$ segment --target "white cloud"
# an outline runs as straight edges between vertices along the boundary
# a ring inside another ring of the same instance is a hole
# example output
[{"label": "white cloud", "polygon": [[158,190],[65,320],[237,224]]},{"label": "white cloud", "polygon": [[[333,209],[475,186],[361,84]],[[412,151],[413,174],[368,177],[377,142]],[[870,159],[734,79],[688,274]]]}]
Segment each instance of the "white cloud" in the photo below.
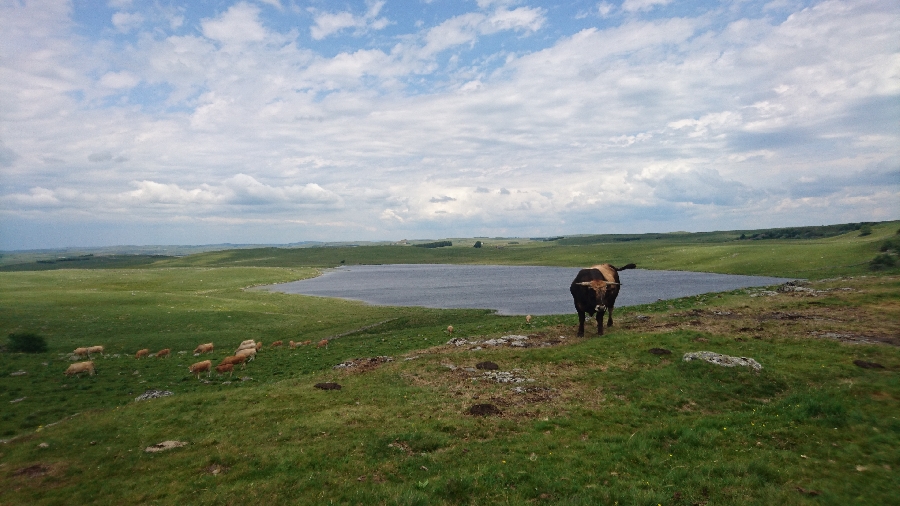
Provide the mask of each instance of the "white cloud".
[{"label": "white cloud", "polygon": [[651,10],[658,6],[665,6],[672,2],[672,0],[625,0],[622,5],[622,10],[628,12],[650,11]]},{"label": "white cloud", "polygon": [[378,16],[386,1],[371,2],[366,13],[358,16],[349,11],[333,12],[322,12],[311,8],[310,11],[313,15],[316,24],[309,29],[313,39],[320,40],[348,28],[355,28],[358,35],[368,30],[380,30],[386,27],[390,22],[387,18]]},{"label": "white cloud", "polygon": [[120,72],[108,72],[101,77],[99,81],[99,84],[104,87],[114,89],[127,89],[132,88],[138,84],[140,79],[125,70]]},{"label": "white cloud", "polygon": [[121,32],[129,32],[141,26],[144,21],[144,17],[138,13],[117,12],[112,16],[111,20],[116,29]]},{"label": "white cloud", "polygon": [[258,19],[259,8],[254,5],[242,2],[231,7],[222,15],[214,19],[206,19],[201,22],[202,32],[204,36],[224,44],[237,45],[252,42],[259,42],[265,40],[268,32]]}]

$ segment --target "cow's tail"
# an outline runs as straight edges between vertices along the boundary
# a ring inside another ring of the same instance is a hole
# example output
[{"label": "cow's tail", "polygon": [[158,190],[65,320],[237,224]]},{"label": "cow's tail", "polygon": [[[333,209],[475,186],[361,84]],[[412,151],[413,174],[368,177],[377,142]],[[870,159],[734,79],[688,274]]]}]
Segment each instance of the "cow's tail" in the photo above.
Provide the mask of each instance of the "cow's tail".
[{"label": "cow's tail", "polygon": [[637,266],[633,263],[630,263],[626,265],[618,268],[614,267],[617,270],[615,271],[619,271],[631,269],[635,269],[636,267]]}]

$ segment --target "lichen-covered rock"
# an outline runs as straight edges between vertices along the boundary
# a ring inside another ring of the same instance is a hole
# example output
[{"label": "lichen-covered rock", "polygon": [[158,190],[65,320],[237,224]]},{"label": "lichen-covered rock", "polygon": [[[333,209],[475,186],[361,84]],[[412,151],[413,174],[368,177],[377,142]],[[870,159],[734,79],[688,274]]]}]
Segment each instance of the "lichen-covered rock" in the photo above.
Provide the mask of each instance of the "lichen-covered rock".
[{"label": "lichen-covered rock", "polygon": [[145,393],[135,398],[135,402],[140,401],[157,398],[169,396],[173,395],[172,391],[152,390],[147,390]]},{"label": "lichen-covered rock", "polygon": [[762,366],[755,359],[744,357],[734,357],[707,351],[685,353],[683,357],[683,361],[703,360],[713,364],[725,367],[729,367],[740,366],[749,367],[757,371],[761,370]]}]

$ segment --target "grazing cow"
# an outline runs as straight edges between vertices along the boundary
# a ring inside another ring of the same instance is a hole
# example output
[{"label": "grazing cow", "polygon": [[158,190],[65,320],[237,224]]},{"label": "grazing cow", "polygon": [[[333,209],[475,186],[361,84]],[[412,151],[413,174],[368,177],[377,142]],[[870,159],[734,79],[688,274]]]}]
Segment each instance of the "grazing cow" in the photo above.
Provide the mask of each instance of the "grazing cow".
[{"label": "grazing cow", "polygon": [[95,374],[95,369],[93,361],[85,361],[71,364],[65,372],[65,375],[68,376],[76,375],[84,372],[88,372],[91,376]]},{"label": "grazing cow", "polygon": [[323,339],[317,344],[316,348],[318,348],[325,347],[327,350],[327,344],[328,346],[329,340],[327,339]]},{"label": "grazing cow", "polygon": [[453,331],[453,326],[451,325],[447,327],[447,330],[448,334],[452,335]]},{"label": "grazing cow", "polygon": [[260,341],[256,343],[256,350],[259,351],[263,346],[263,345],[262,341]]},{"label": "grazing cow", "polygon": [[273,342],[270,346],[271,348],[283,346],[283,342],[280,340]]},{"label": "grazing cow", "polygon": [[231,363],[222,363],[214,367],[219,375],[223,374],[228,371],[230,378],[233,373],[233,369],[234,365]]},{"label": "grazing cow", "polygon": [[197,375],[198,381],[201,372],[207,372],[209,378],[211,366],[211,360],[204,360],[206,361],[199,362],[192,364],[189,368],[189,372]]},{"label": "grazing cow", "polygon": [[299,344],[292,340],[290,340],[289,343],[289,348],[291,349],[295,349],[298,345]]},{"label": "grazing cow", "polygon": [[138,351],[137,351],[134,358],[138,359],[143,357],[147,357],[149,354],[149,349],[142,349]]},{"label": "grazing cow", "polygon": [[531,315],[527,315],[526,318],[526,324],[530,324],[532,319],[532,317]]},{"label": "grazing cow", "polygon": [[580,270],[570,287],[570,292],[573,296],[575,307],[579,317],[579,327],[577,335],[582,338],[584,334],[585,313],[596,316],[598,331],[598,335],[603,335],[603,319],[605,311],[609,311],[607,326],[613,326],[612,314],[615,302],[621,286],[618,271],[636,268],[635,264],[628,264],[621,268],[617,268],[609,264],[603,264]]},{"label": "grazing cow", "polygon": [[247,358],[246,354],[241,356],[230,356],[223,359],[219,365],[221,366],[231,364],[229,365],[241,364],[243,369],[245,367]]},{"label": "grazing cow", "polygon": [[194,355],[196,356],[203,353],[210,353],[214,351],[213,343],[202,344],[198,345],[194,351]]},{"label": "grazing cow", "polygon": [[299,344],[303,346],[311,345],[311,340],[306,340]]},{"label": "grazing cow", "polygon": [[87,348],[88,356],[92,353],[98,353],[102,354],[104,350],[104,346],[92,346]]},{"label": "grazing cow", "polygon": [[159,351],[155,354],[156,359],[157,358],[161,358],[169,356],[171,351],[171,350],[167,348]]},{"label": "grazing cow", "polygon": [[245,357],[248,362],[254,359],[257,353],[256,349],[244,349],[246,350],[241,350],[236,353],[235,356],[240,357]]},{"label": "grazing cow", "polygon": [[257,349],[257,345],[255,341],[251,340],[247,341],[245,341],[241,343],[241,344],[238,348],[235,353],[236,353],[243,350],[250,349]]},{"label": "grazing cow", "polygon": [[74,350],[72,354],[80,356],[85,356],[89,355],[89,352],[87,347],[79,347]]}]

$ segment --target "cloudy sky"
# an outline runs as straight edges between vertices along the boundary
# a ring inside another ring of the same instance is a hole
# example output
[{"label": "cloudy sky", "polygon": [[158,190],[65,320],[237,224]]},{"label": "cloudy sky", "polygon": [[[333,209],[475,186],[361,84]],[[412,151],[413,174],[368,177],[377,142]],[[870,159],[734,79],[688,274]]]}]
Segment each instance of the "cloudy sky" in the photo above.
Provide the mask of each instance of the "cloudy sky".
[{"label": "cloudy sky", "polygon": [[900,219],[900,3],[895,0],[795,1],[563,0],[430,0],[58,1],[0,0],[0,250],[133,244],[286,243],[309,240],[387,240],[485,236],[528,237],[585,233],[697,231]]}]

